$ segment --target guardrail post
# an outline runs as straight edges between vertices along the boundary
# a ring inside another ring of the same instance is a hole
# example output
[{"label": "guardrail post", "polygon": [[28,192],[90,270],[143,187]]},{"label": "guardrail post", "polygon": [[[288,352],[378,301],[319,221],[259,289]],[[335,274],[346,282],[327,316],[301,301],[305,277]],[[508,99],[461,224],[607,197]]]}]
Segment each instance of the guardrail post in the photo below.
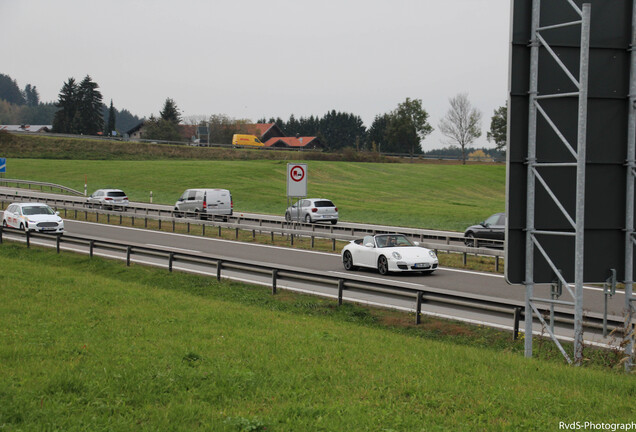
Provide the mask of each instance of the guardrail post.
[{"label": "guardrail post", "polygon": [[[190,231],[190,224],[189,222],[185,225],[187,225],[187,232],[189,235]],[[204,223],[203,226],[205,225]]]},{"label": "guardrail post", "polygon": [[499,266],[500,268],[499,261],[499,256],[495,256],[495,271],[498,272],[499,272]]},{"label": "guardrail post", "polygon": [[60,246],[61,236],[62,235],[58,234],[56,236],[56,251],[59,255],[60,251]]},{"label": "guardrail post", "polygon": [[272,295],[275,295],[277,292],[277,283],[278,273],[278,269],[273,269],[272,272]]},{"label": "guardrail post", "polygon": [[332,240],[332,251],[335,251],[336,249],[336,240],[334,237]]},{"label": "guardrail post", "polygon": [[293,232],[290,236],[291,245],[293,246],[294,244],[294,236]]},{"label": "guardrail post", "polygon": [[30,231],[27,230],[26,233],[26,240],[27,248],[31,247],[30,246]]},{"label": "guardrail post", "polygon": [[204,222],[202,225],[202,236],[206,236],[205,235],[206,224]]},{"label": "guardrail post", "polygon": [[519,329],[521,313],[521,308],[517,307],[516,307],[513,312],[513,318],[514,322],[513,327],[513,340],[517,340],[519,335]]},{"label": "guardrail post", "polygon": [[131,224],[134,228],[135,224],[135,217],[133,216],[131,216]]},{"label": "guardrail post", "polygon": [[162,223],[161,219],[158,219],[158,229],[161,230],[162,228]]},{"label": "guardrail post", "polygon": [[148,219],[146,216],[144,219],[144,227],[147,228],[148,226]]},{"label": "guardrail post", "polygon": [[466,266],[467,264],[467,253],[465,252],[463,252],[463,265]]},{"label": "guardrail post", "polygon": [[273,230],[270,232],[271,236],[271,240],[273,244],[274,241],[274,232]]},{"label": "guardrail post", "polygon": [[235,239],[238,239],[239,235],[239,228],[236,228],[235,233]]},{"label": "guardrail post", "polygon": [[221,279],[221,273],[223,262],[222,260],[218,260],[217,263],[217,280],[220,281]]},{"label": "guardrail post", "polygon": [[256,236],[255,232],[257,231],[253,230],[252,231],[252,236],[254,241]]},{"label": "guardrail post", "polygon": [[131,260],[131,256],[132,248],[131,246],[127,246],[127,250],[126,265],[129,266],[130,266]]},{"label": "guardrail post", "polygon": [[222,237],[222,228],[220,224],[218,227],[218,237]]},{"label": "guardrail post", "polygon": [[87,221],[88,217],[88,215],[87,217],[88,211],[86,210],[84,211],[85,215],[85,221]]},{"label": "guardrail post", "polygon": [[312,250],[314,248],[315,238],[314,236],[311,236],[311,246]]},{"label": "guardrail post", "polygon": [[123,215],[120,214],[119,219],[119,224],[122,225],[123,221]]},{"label": "guardrail post", "polygon": [[91,240],[89,243],[89,254],[90,258],[93,258],[94,248],[94,240]]},{"label": "guardrail post", "polygon": [[419,325],[421,321],[421,309],[423,294],[422,290],[417,292],[416,303],[416,325]]},{"label": "guardrail post", "polygon": [[172,221],[172,231],[174,234],[175,230],[176,226],[175,226],[176,224],[174,218]]},{"label": "guardrail post", "polygon": [[171,272],[173,271],[173,267],[174,253],[170,253],[169,256],[169,263],[168,268],[169,266],[169,272]]},{"label": "guardrail post", "polygon": [[343,279],[339,279],[338,282],[338,305],[341,306],[343,302],[344,281]]}]

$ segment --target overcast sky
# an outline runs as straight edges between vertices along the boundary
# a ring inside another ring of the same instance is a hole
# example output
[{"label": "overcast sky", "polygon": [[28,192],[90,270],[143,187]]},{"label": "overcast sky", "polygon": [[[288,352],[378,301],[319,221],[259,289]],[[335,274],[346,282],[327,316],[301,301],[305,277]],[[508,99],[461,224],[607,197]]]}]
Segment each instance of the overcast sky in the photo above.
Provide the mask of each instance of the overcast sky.
[{"label": "overcast sky", "polygon": [[126,109],[141,117],[159,113],[167,96],[175,100],[184,117],[220,114],[257,121],[261,117],[321,116],[331,109],[358,114],[369,128],[375,116],[389,112],[408,97],[421,99],[435,130],[423,143],[424,150],[446,146],[445,139],[437,130],[439,121],[447,112],[449,98],[466,91],[472,104],[482,112],[482,135],[476,146],[492,146],[485,138],[494,109],[504,104],[507,96],[510,0],[185,0],[174,1],[158,0],[0,0],[0,38],[3,48],[0,72],[17,80],[19,86],[36,85],[42,101],[55,101],[63,84],[70,76],[80,80],[88,74],[99,86],[107,105],[112,99],[116,109]]}]

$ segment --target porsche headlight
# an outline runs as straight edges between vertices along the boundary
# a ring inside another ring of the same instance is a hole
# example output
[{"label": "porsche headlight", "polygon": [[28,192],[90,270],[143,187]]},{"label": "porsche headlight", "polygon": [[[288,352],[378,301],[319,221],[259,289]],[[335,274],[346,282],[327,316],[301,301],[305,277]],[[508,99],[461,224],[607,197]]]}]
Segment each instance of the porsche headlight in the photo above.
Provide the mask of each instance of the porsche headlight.
[{"label": "porsche headlight", "polygon": [[401,260],[402,258],[401,254],[400,254],[396,251],[395,250],[392,254],[393,258],[395,258],[397,260]]},{"label": "porsche headlight", "polygon": [[436,259],[437,257],[435,251],[431,250],[429,250],[429,253],[432,258]]}]

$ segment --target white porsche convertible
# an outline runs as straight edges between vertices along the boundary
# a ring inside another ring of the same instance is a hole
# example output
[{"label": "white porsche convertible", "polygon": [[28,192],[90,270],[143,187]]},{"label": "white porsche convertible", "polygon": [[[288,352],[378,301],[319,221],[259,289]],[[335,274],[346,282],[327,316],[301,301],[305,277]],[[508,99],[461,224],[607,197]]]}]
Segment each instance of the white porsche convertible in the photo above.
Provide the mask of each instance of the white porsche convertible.
[{"label": "white porsche convertible", "polygon": [[366,236],[362,239],[353,240],[343,248],[341,256],[345,270],[354,270],[359,267],[377,268],[380,274],[384,275],[390,272],[421,272],[429,275],[438,268],[438,259],[434,251],[419,246],[417,242],[413,243],[405,236],[401,234],[383,234],[372,236]]}]

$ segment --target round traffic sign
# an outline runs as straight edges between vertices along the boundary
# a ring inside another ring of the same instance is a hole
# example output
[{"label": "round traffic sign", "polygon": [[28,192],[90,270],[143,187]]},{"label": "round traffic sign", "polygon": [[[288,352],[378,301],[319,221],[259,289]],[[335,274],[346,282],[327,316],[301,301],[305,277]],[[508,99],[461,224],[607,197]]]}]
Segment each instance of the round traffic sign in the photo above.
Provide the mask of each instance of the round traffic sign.
[{"label": "round traffic sign", "polygon": [[290,176],[293,181],[298,182],[302,181],[303,180],[305,176],[305,172],[302,166],[296,165],[291,168],[290,172]]}]

